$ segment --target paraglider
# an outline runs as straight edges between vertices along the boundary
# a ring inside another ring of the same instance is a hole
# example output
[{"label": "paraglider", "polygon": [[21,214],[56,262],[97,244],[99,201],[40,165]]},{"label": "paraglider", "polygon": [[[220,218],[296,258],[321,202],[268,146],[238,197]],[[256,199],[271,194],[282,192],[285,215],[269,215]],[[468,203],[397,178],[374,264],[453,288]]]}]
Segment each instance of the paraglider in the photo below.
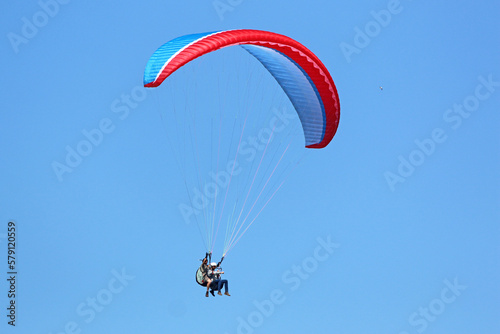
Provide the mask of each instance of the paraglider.
[{"label": "paraglider", "polygon": [[[209,285],[211,294],[214,296],[214,291],[218,291],[218,295],[222,295],[221,291],[222,287],[225,287],[225,291],[224,295],[229,296],[230,296],[229,292],[228,291],[228,282],[226,279],[222,279],[221,276],[225,272],[221,270],[216,270],[219,266],[216,262],[212,262],[208,271],[207,276],[209,278],[211,282]],[[205,296],[208,297],[208,291]]]},{"label": "paraglider", "polygon": [[[219,292],[224,285],[228,296],[227,281],[219,279],[223,271],[215,272],[220,266],[220,262],[214,267],[210,265],[212,252],[222,220],[227,220],[226,235],[221,261],[253,223],[281,186],[297,162],[282,166],[291,144],[283,140],[272,142],[281,128],[278,121],[286,125],[289,119],[276,112],[276,119],[271,119],[265,132],[261,127],[258,133],[259,143],[251,136],[247,142],[242,138],[248,128],[247,121],[253,114],[245,108],[246,115],[236,116],[232,125],[230,116],[220,111],[209,117],[205,115],[211,111],[195,109],[189,113],[188,121],[189,131],[182,131],[177,118],[184,114],[175,108],[172,112],[176,117],[172,122],[174,131],[191,134],[187,144],[183,136],[174,135],[179,143],[172,147],[183,146],[181,152],[194,158],[193,163],[187,166],[195,171],[193,186],[185,184],[190,203],[186,216],[194,215],[201,235],[205,229],[204,241],[207,253],[196,273],[196,282],[207,288],[206,297],[210,288]],[[314,53],[292,38],[271,32],[245,29],[232,30],[192,34],[178,37],[164,44],[153,53],[146,66],[144,74],[144,86],[150,88],[158,87],[182,68],[195,60],[222,49],[239,45],[259,62],[278,84],[292,105],[301,126],[306,149],[323,149],[329,144],[337,131],[340,115],[340,103],[336,87],[326,67]],[[235,176],[241,169],[238,159],[244,152],[250,152],[251,138],[253,153],[244,159],[248,162],[248,172],[241,187],[232,187]],[[200,155],[209,153],[210,168],[217,167],[209,173],[211,182],[204,184],[200,171]],[[198,138],[198,123],[210,128],[210,139],[205,140]],[[194,213],[203,214],[204,226],[200,224]],[[206,149],[198,149],[199,142],[206,145]],[[221,153],[223,145],[227,145],[227,152]],[[240,136],[233,137],[234,132],[241,132]],[[271,149],[271,143],[276,143],[276,149]],[[192,144],[192,151],[185,148]],[[228,157],[225,165],[222,157]],[[222,139],[224,134],[228,136],[227,140]],[[259,114],[265,114],[260,107]],[[220,166],[228,166],[224,171]],[[229,129],[222,131],[226,125]]]},{"label": "paraglider", "polygon": [[201,259],[202,263],[198,269],[196,273],[196,281],[198,284],[207,288],[206,293],[206,297],[208,297],[209,290],[214,297],[214,291],[217,290],[219,295],[221,295],[221,288],[225,285],[225,294],[229,296],[228,291],[227,280],[221,280],[221,275],[225,273],[222,271],[216,271],[217,267],[219,269],[221,264],[224,259],[224,257],[217,263],[211,261],[211,253],[206,253],[205,258]]}]

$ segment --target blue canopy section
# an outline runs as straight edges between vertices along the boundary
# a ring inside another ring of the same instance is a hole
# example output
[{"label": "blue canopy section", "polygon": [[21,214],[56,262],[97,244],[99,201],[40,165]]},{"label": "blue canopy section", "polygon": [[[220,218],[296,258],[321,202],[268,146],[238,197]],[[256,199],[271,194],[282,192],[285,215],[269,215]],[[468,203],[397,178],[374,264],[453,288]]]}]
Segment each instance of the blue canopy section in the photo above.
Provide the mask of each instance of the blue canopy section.
[{"label": "blue canopy section", "polygon": [[323,103],[319,93],[308,74],[294,61],[280,52],[270,48],[252,45],[242,45],[242,47],[259,60],[277,81],[289,98],[296,110],[301,121],[305,137],[306,146],[318,143],[322,141],[324,136],[326,125],[326,117]]},{"label": "blue canopy section", "polygon": [[164,44],[158,49],[155,52],[151,57],[148,62],[145,69],[143,81],[145,85],[154,81],[162,69],[166,62],[170,60],[178,51],[199,39],[217,32],[210,32],[206,33],[191,34],[179,37],[172,40]]}]

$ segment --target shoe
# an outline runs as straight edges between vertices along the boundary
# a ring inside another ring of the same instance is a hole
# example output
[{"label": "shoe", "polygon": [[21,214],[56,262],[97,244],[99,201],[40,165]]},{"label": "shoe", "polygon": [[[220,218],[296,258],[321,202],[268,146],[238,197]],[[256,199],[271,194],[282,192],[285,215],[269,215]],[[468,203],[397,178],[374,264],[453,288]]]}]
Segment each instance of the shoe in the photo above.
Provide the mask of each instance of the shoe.
[{"label": "shoe", "polygon": [[214,290],[211,290],[210,293],[213,294],[211,295],[215,297]]},{"label": "shoe", "polygon": [[222,296],[222,294],[219,290],[218,295]]},{"label": "shoe", "polygon": [[228,292],[225,292],[224,295],[231,296]]},{"label": "shoe", "polygon": [[208,290],[205,295],[205,297],[209,297]]}]

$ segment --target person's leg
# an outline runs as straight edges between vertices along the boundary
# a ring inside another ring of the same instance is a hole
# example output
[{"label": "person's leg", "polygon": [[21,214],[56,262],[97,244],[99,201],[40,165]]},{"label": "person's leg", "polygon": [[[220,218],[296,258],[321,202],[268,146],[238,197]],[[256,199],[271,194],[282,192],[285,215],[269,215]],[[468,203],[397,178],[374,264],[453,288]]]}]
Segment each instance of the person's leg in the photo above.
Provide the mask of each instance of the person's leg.
[{"label": "person's leg", "polygon": [[215,296],[214,293],[214,292],[217,288],[218,285],[216,281],[214,279],[211,283],[210,288],[211,289],[210,292],[213,296]]},{"label": "person's leg", "polygon": [[217,281],[216,279],[217,287],[218,295],[221,295],[221,290],[220,292],[221,286],[221,281],[219,278]]},{"label": "person's leg", "polygon": [[208,296],[210,285],[212,281],[213,280],[208,279],[207,282],[207,283],[206,297],[208,297]]},{"label": "person's leg", "polygon": [[225,292],[224,294],[228,296],[230,296],[230,294],[228,292],[228,282],[227,280],[223,280],[223,285],[225,285]]},{"label": "person's leg", "polygon": [[225,288],[225,293],[228,293],[228,281],[227,280],[223,280],[223,284]]}]

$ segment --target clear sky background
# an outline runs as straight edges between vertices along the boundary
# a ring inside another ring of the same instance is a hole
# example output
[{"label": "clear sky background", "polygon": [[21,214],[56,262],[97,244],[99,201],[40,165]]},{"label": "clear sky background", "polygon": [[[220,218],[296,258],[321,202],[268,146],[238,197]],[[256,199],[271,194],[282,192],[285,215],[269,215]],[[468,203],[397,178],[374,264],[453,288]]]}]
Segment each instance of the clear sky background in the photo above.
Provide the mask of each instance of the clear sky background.
[{"label": "clear sky background", "polygon": [[[8,2],[0,13],[1,40],[0,160],[0,329],[4,333],[198,333],[208,330],[219,333],[500,333],[500,201],[500,113],[500,46],[499,1],[426,1],[269,1],[257,0],[112,2],[70,1],[54,6],[54,1]],[[204,298],[204,290],[194,282],[194,273],[205,250],[194,225],[186,225],[177,207],[187,196],[169,152],[158,114],[149,95],[124,117],[112,112],[112,103],[142,84],[143,68],[154,50],[172,38],[191,33],[239,28],[268,30],[293,37],[318,55],[333,75],[341,99],[341,122],[336,136],[327,148],[309,153],[223,263],[232,297]],[[85,138],[81,131],[95,129],[108,119],[112,128],[82,161],[60,180],[52,168],[55,161],[64,163],[68,146],[75,148]],[[17,269],[16,328],[7,325],[7,222],[17,222]],[[317,239],[335,243],[328,253]],[[427,142],[434,137],[424,153],[417,143]],[[388,172],[399,177],[391,184],[387,179]],[[383,22],[380,12],[393,11]],[[411,169],[403,160],[416,163]]]}]

